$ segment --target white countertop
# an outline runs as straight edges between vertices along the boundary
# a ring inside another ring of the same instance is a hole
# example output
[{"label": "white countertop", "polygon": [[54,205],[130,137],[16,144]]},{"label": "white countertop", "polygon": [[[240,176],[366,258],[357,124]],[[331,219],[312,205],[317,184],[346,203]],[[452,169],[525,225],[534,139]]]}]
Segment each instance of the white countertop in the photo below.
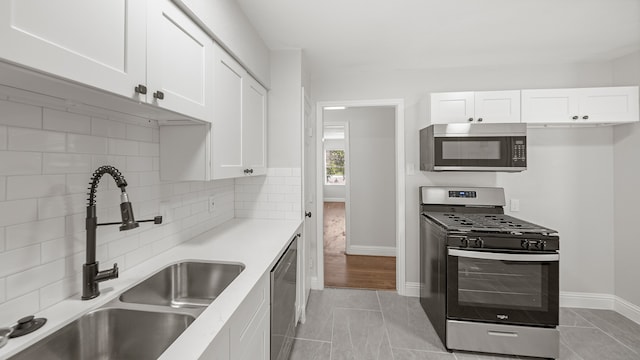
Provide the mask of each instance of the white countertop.
[{"label": "white countertop", "polygon": [[30,335],[10,340],[6,346],[0,350],[0,358],[4,359],[19,352],[91,310],[99,307],[118,296],[124,291],[169,264],[185,260],[200,260],[242,263],[246,267],[233,282],[200,315],[163,354],[160,359],[197,359],[207,347],[265,272],[269,271],[284,251],[285,247],[300,225],[300,221],[239,219],[233,219],[219,226],[121,273],[120,277],[100,284],[101,295],[95,299],[83,302],[78,294],[34,315],[47,318],[48,322],[43,328]]}]

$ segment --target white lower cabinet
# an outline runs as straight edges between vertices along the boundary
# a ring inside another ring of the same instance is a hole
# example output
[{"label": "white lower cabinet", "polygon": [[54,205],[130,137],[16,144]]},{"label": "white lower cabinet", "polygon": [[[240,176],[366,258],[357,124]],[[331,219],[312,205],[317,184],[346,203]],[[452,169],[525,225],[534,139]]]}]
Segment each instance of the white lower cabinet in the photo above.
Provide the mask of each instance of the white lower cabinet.
[{"label": "white lower cabinet", "polygon": [[270,356],[270,274],[268,270],[250,292],[209,346],[200,359],[205,360],[269,360]]}]

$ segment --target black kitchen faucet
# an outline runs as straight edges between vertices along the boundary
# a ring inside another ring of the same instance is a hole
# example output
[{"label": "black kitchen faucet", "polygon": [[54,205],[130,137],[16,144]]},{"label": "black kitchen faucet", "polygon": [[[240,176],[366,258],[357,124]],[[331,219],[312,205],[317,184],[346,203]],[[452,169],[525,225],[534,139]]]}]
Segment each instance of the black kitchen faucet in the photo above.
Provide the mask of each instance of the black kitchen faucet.
[{"label": "black kitchen faucet", "polygon": [[[127,195],[126,190],[127,183],[124,177],[119,170],[112,166],[101,166],[92,175],[88,196],[88,200],[86,222],[86,262],[83,266],[83,279],[82,300],[88,300],[97,297],[100,293],[98,284],[103,281],[113,279],[118,277],[118,267],[115,263],[112,269],[100,271],[96,257],[96,231],[98,226],[111,225],[120,225],[120,231],[130,230],[138,227],[140,222],[154,222],[154,224],[162,224],[162,216],[157,216],[153,219],[139,221],[135,221],[132,207]],[[99,181],[104,174],[108,174],[112,176],[116,183],[121,190],[121,202],[120,207],[122,222],[97,223],[95,200],[96,192]]]}]

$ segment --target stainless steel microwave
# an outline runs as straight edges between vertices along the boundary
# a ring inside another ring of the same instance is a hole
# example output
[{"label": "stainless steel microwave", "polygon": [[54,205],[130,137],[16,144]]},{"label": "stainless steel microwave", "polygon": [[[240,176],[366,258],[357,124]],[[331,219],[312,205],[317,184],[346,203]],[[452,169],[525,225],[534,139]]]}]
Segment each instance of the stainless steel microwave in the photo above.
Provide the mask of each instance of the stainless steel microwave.
[{"label": "stainless steel microwave", "polygon": [[514,123],[486,124],[476,124],[461,123],[457,124],[434,124],[420,130],[420,170],[429,171],[493,171],[516,172],[526,170],[527,162],[527,151],[526,124]]}]

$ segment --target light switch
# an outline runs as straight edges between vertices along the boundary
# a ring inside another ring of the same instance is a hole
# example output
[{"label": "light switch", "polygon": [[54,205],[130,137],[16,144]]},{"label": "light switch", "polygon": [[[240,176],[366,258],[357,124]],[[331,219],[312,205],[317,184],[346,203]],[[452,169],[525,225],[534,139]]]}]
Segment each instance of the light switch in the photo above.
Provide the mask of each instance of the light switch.
[{"label": "light switch", "polygon": [[510,202],[510,209],[512,212],[516,212],[520,211],[520,204],[519,199],[511,199]]},{"label": "light switch", "polygon": [[415,175],[415,168],[413,163],[407,163],[406,166],[406,174],[409,175]]}]

